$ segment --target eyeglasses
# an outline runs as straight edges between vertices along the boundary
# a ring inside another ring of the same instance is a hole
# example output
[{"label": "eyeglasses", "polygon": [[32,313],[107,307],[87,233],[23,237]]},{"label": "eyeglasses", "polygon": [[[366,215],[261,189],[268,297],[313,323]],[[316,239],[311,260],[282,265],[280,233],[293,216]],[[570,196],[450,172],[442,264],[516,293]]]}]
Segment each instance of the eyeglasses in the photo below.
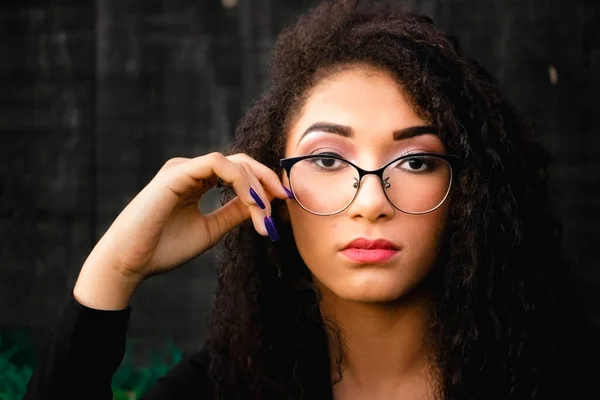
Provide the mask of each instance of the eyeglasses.
[{"label": "eyeglasses", "polygon": [[298,204],[308,212],[318,215],[332,215],[342,212],[350,206],[356,197],[363,177],[370,174],[378,176],[387,199],[397,210],[410,214],[423,214],[431,212],[440,207],[448,196],[452,184],[453,170],[459,169],[460,157],[452,155],[428,153],[413,153],[395,159],[379,169],[371,171],[365,170],[350,162],[336,155],[326,153],[281,159],[279,164],[287,173],[291,189]]}]

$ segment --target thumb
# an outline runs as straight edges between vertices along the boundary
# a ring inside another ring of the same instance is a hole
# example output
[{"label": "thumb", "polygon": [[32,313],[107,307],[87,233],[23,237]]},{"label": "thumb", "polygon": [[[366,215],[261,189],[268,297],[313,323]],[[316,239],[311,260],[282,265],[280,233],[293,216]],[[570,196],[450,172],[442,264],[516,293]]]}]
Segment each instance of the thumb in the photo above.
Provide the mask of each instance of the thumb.
[{"label": "thumb", "polygon": [[243,203],[239,197],[235,197],[230,201],[216,210],[205,216],[209,231],[213,233],[211,235],[213,238],[214,244],[220,240],[225,234],[241,223],[250,218],[250,212],[247,205]]}]

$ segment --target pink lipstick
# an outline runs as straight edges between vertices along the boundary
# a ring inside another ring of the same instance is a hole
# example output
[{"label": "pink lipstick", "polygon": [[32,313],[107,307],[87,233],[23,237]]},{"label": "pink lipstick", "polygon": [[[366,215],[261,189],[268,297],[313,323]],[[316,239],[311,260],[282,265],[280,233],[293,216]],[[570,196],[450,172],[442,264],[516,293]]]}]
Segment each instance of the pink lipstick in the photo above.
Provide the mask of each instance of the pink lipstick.
[{"label": "pink lipstick", "polygon": [[370,240],[363,238],[358,238],[347,244],[341,251],[344,256],[356,263],[383,263],[388,261],[398,253],[399,247],[387,240],[383,239]]}]

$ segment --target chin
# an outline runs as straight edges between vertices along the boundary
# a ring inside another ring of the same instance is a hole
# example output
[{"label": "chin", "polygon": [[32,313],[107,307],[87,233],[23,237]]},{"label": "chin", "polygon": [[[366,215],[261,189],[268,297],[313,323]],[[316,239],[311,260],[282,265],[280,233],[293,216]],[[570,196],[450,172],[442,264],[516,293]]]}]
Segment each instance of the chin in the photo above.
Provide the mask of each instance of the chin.
[{"label": "chin", "polygon": [[391,303],[395,302],[402,297],[402,293],[361,293],[359,294],[353,293],[345,296],[339,296],[343,299],[349,301],[361,303]]},{"label": "chin", "polygon": [[355,277],[349,282],[335,282],[338,283],[332,291],[340,298],[351,301],[370,303],[388,303],[397,301],[400,298],[411,292],[415,285],[409,282],[403,280],[398,277],[389,277],[388,274],[369,274],[372,276],[362,277]]}]

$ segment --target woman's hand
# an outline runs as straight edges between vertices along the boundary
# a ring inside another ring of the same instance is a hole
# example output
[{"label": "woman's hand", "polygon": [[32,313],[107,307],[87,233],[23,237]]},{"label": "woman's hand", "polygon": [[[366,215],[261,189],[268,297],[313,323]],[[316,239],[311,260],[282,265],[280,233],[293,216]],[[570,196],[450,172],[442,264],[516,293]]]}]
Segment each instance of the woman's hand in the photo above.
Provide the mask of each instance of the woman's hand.
[{"label": "woman's hand", "polygon": [[[257,232],[275,241],[277,234],[270,218],[271,213],[270,200],[275,197],[283,199],[289,198],[277,175],[267,167],[244,154],[238,154],[226,157],[219,153],[213,153],[192,159],[180,158],[169,160],[146,187],[127,206],[116,219],[92,251],[84,265],[74,289],[74,295],[79,302],[92,308],[107,309],[123,309],[139,285],[150,276],[170,271],[214,246],[227,232],[250,217]],[[216,185],[218,178],[232,186],[238,196],[215,211],[205,215],[198,208],[198,201],[210,189]]]}]

